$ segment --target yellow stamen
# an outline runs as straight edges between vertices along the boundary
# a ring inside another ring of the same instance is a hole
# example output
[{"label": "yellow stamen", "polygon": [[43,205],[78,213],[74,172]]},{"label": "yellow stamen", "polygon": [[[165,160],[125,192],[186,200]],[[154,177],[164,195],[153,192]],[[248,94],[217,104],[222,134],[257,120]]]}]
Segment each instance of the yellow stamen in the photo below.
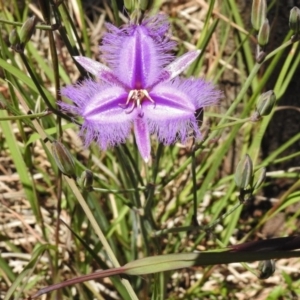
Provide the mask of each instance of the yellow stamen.
[{"label": "yellow stamen", "polygon": [[131,90],[128,94],[128,96],[125,105],[119,104],[119,106],[125,109],[127,108],[131,100],[132,102],[132,104],[130,108],[125,112],[128,114],[132,112],[136,108],[142,108],[142,102],[146,99],[147,99],[152,103],[154,104],[154,108],[156,104],[155,102],[150,96],[147,90],[139,90],[135,89],[137,90]]}]

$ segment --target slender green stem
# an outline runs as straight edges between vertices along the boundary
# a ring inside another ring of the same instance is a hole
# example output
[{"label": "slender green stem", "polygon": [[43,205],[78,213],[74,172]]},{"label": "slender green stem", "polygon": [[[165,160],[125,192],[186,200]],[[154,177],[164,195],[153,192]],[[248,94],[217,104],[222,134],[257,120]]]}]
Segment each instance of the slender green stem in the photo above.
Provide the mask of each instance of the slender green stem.
[{"label": "slender green stem", "polygon": [[193,192],[193,210],[192,223],[194,224],[198,224],[197,217],[197,206],[198,208],[197,199],[197,188],[196,171],[196,162],[195,155],[195,151],[193,148],[191,155],[191,168],[192,172]]},{"label": "slender green stem", "polygon": [[130,192],[134,192],[134,194],[137,190],[142,191],[146,190],[146,187],[140,187],[128,189],[116,190],[100,188],[94,188],[93,186],[92,190],[95,191],[97,191],[103,193],[109,193],[116,194]]},{"label": "slender green stem", "polygon": [[[212,117],[220,118],[224,118],[224,116],[220,114],[211,112],[207,111],[209,112],[205,112],[205,116]],[[225,119],[236,121],[239,121],[240,119],[240,118],[228,116],[226,116]]]},{"label": "slender green stem", "polygon": [[17,120],[28,119],[33,119],[43,117],[48,115],[52,112],[46,111],[43,112],[34,114],[26,115],[12,116],[0,118],[0,121]]},{"label": "slender green stem", "polygon": [[237,210],[240,206],[244,204],[246,202],[238,202],[233,208],[228,211],[211,223],[206,226],[194,226],[196,225],[189,226],[175,227],[159,230],[152,232],[152,236],[159,236],[171,233],[175,233],[193,231],[201,231],[203,232],[211,230],[214,227],[227,217]]},{"label": "slender green stem", "polygon": [[244,119],[240,119],[236,121],[228,123],[221,125],[211,128],[212,132],[214,130],[218,130],[224,128],[234,126],[236,125],[245,123],[251,121],[251,118],[246,118]]},{"label": "slender green stem", "polygon": [[268,60],[274,56],[279,52],[283,50],[287,47],[291,45],[297,41],[298,40],[293,40],[291,39],[289,40],[271,52],[265,57],[264,62]]},{"label": "slender green stem", "polygon": [[194,231],[203,231],[203,227],[199,226],[190,225],[192,226],[187,226],[175,227],[158,230],[152,233],[152,236],[160,236],[165,235],[171,233],[189,232]]},{"label": "slender green stem", "polygon": [[225,213],[220,217],[213,222],[209,224],[210,225],[204,227],[206,231],[207,230],[210,230],[218,224],[224,219],[230,215],[234,212],[241,206],[245,203],[244,202],[240,202],[238,203],[231,209]]},{"label": "slender green stem", "polygon": [[[22,22],[18,22],[6,20],[4,19],[0,19],[0,23],[7,24],[18,27],[22,27],[23,25],[23,23]],[[36,27],[35,28],[43,30],[50,30],[52,31],[53,29],[51,25],[36,25]]]}]

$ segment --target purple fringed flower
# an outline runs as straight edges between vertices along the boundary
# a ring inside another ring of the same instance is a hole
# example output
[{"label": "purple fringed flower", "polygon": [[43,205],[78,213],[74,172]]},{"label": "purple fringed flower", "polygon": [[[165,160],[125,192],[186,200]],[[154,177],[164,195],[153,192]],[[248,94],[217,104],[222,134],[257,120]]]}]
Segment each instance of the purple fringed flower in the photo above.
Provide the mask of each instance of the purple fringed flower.
[{"label": "purple fringed flower", "polygon": [[117,28],[110,24],[106,25],[108,30],[103,39],[103,44],[100,48],[102,54],[101,58],[107,65],[102,64],[89,58],[81,56],[75,57],[77,62],[97,78],[97,81],[88,79],[74,86],[68,86],[62,89],[62,95],[67,97],[73,101],[75,105],[59,103],[62,109],[80,116],[84,119],[81,132],[87,146],[94,140],[99,144],[102,149],[125,142],[133,126],[138,148],[143,158],[146,162],[150,160],[150,135],[155,133],[159,141],[169,145],[177,140],[185,142],[192,130],[196,139],[201,138],[195,114],[197,109],[216,103],[222,94],[211,85],[203,80],[194,78],[184,79],[176,77],[196,59],[201,51],[191,51],[174,60],[171,51],[175,45],[167,36],[169,24],[165,16],[161,15],[156,16],[144,19],[141,24],[130,24]]}]

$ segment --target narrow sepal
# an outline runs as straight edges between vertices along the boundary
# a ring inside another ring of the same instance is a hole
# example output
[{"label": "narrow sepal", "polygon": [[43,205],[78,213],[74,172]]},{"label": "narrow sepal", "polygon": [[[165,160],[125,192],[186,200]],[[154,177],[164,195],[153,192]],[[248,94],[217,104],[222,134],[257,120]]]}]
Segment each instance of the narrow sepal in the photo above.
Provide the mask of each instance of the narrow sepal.
[{"label": "narrow sepal", "polygon": [[166,67],[164,68],[164,72],[167,72],[168,76],[164,75],[162,76],[166,76],[163,81],[169,81],[175,78],[176,77],[185,70],[194,62],[201,52],[200,50],[195,50],[197,51],[191,51],[181,56],[176,59]]}]

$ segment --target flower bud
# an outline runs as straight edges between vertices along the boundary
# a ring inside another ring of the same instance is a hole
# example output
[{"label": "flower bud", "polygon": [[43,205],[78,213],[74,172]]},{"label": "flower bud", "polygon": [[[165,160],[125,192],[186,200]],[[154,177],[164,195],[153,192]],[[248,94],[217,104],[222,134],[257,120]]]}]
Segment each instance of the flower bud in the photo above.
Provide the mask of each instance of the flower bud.
[{"label": "flower bud", "polygon": [[10,44],[13,48],[15,47],[19,47],[18,46],[20,43],[20,38],[16,29],[13,29],[10,34],[9,36],[9,40]]},{"label": "flower bud", "polygon": [[266,279],[273,275],[273,274],[275,271],[275,261],[273,260],[265,260],[260,262],[258,268],[260,272],[259,279]]},{"label": "flower bud", "polygon": [[124,5],[127,11],[131,12],[132,11],[135,9],[135,0],[124,0]]},{"label": "flower bud", "polygon": [[29,41],[35,29],[36,24],[37,20],[35,16],[33,16],[26,21],[21,28],[20,33],[20,40],[23,46]]},{"label": "flower bud", "polygon": [[75,162],[73,157],[69,150],[61,143],[57,141],[53,141],[52,144],[52,150],[53,156],[58,167],[61,172],[67,176],[72,177],[72,178],[76,176],[75,167]]},{"label": "flower bud", "polygon": [[290,29],[294,31],[295,34],[298,34],[300,26],[300,9],[297,7],[293,7],[290,12],[289,23]]},{"label": "flower bud", "polygon": [[248,186],[252,184],[253,172],[253,168],[252,161],[249,155],[247,153],[240,161],[237,166],[234,177],[236,185],[241,189],[243,189],[245,190]]},{"label": "flower bud", "polygon": [[268,19],[265,19],[265,20],[261,26],[258,35],[258,44],[262,47],[263,47],[268,44],[269,40],[270,31],[270,27]]},{"label": "flower bud", "polygon": [[271,90],[262,94],[261,94],[257,102],[256,108],[256,112],[257,112],[259,116],[265,116],[269,114],[272,110],[276,102],[276,98],[275,94],[273,90]]},{"label": "flower bud", "polygon": [[144,11],[147,10],[151,9],[152,3],[153,5],[153,0],[140,0],[140,9]]},{"label": "flower bud", "polygon": [[254,180],[253,189],[258,189],[262,184],[265,181],[266,177],[266,168],[262,168],[260,169],[256,172],[254,176]]},{"label": "flower bud", "polygon": [[79,178],[77,178],[77,182],[80,187],[84,190],[88,190],[92,188],[93,180],[93,173],[89,170],[84,170]]},{"label": "flower bud", "polygon": [[266,14],[267,8],[266,0],[253,0],[252,5],[251,20],[253,28],[257,31],[259,31],[259,30],[266,18]]}]

